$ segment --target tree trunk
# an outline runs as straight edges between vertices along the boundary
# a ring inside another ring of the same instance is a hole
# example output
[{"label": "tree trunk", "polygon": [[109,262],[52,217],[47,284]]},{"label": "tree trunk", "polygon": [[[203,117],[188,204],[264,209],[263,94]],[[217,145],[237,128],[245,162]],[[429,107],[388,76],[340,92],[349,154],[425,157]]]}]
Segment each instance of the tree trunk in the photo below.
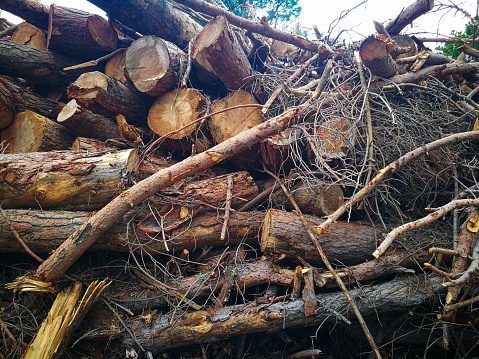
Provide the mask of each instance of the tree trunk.
[{"label": "tree trunk", "polygon": [[16,114],[25,110],[30,110],[44,116],[51,118],[55,118],[63,106],[63,104],[47,99],[27,90],[21,86],[13,79],[6,76],[0,76],[0,129],[7,127],[13,120]]},{"label": "tree trunk", "polygon": [[37,0],[2,0],[2,3],[0,4],[0,8],[13,14],[42,29],[46,30],[48,25],[48,16],[49,6],[44,4]]},{"label": "tree trunk", "polygon": [[194,42],[193,58],[198,58],[200,53],[201,59],[196,60],[201,63],[206,61],[210,65],[205,68],[211,68],[214,72],[222,81],[229,90],[236,90],[244,85],[252,73],[252,69],[245,53],[224,16],[218,16],[207,24]]},{"label": "tree trunk", "polygon": [[148,111],[153,101],[154,100],[144,96],[133,87],[120,82],[100,72],[90,72],[84,74],[68,87],[68,96],[74,99],[82,106],[96,113],[109,117],[114,117],[121,113],[126,119],[128,123],[135,124],[146,124]]},{"label": "tree trunk", "polygon": [[49,48],[65,54],[72,57],[91,59],[95,59],[111,52],[117,48],[117,43],[118,37],[116,31],[110,23],[105,19],[98,15],[75,9],[59,6],[52,4],[49,11],[48,34],[48,38]]},{"label": "tree trunk", "polygon": [[116,19],[123,24],[145,35],[155,35],[173,43],[183,49],[188,46],[188,42],[196,36],[201,31],[202,27],[188,16],[184,13],[174,8],[165,0],[91,0],[90,2],[104,10],[112,19]]},{"label": "tree trunk", "polygon": [[[322,261],[317,250],[314,246],[297,214],[273,209],[269,209],[266,215],[261,236],[261,251],[269,253],[283,254],[288,258],[296,262],[298,257],[302,258],[311,264],[321,265]],[[377,235],[373,227],[355,223],[343,222],[337,222],[319,236],[318,240],[329,260],[333,263],[337,262],[349,265],[372,259],[372,253],[376,248],[375,244]],[[310,224],[312,232],[316,233],[316,227],[325,221],[317,217],[305,215],[305,219]]]},{"label": "tree trunk", "polygon": [[267,168],[276,173],[283,173],[284,175],[288,175],[291,169],[295,167],[295,164],[292,157],[293,156],[292,149],[296,146],[301,146],[297,143],[301,140],[302,130],[298,128],[289,128],[284,131],[271,137],[267,138],[260,142],[261,151],[263,162]]},{"label": "tree trunk", "polygon": [[78,136],[94,138],[104,141],[113,138],[120,138],[118,127],[115,121],[100,115],[94,113],[80,106],[76,100],[72,100],[66,104],[58,115],[57,122],[67,128],[73,133]]},{"label": "tree trunk", "polygon": [[169,91],[178,85],[179,78],[184,71],[183,67],[187,62],[186,54],[179,48],[175,45],[171,43],[154,36],[144,36],[133,43],[126,51],[125,67],[128,77],[139,91],[151,96],[158,96]]},{"label": "tree trunk", "polygon": [[414,3],[403,9],[399,15],[386,26],[386,29],[391,36],[398,35],[405,27],[413,22],[417,18],[431,10],[434,6],[434,0],[416,0]]},{"label": "tree trunk", "polygon": [[374,75],[385,77],[389,77],[395,74],[398,70],[398,66],[392,58],[390,54],[395,48],[394,43],[390,39],[380,38],[370,36],[361,43],[359,50],[359,54],[364,65],[369,68]]},{"label": "tree trunk", "polygon": [[36,152],[69,149],[74,139],[70,131],[64,127],[41,115],[28,110],[17,114],[12,124],[8,127],[2,130],[0,136],[2,141],[6,147],[5,153],[17,153]]},{"label": "tree trunk", "polygon": [[63,71],[64,68],[77,64],[77,61],[48,50],[43,50],[20,44],[6,40],[0,40],[0,66],[3,75],[22,78],[39,85],[58,86],[66,85],[75,80],[81,74],[88,71],[94,71],[97,67],[80,68],[75,70]]},{"label": "tree trunk", "polygon": [[47,45],[46,38],[44,32],[35,26],[27,22],[19,24],[19,25],[11,37],[11,41],[21,44],[44,50],[47,49]]},{"label": "tree trunk", "polygon": [[125,174],[133,169],[137,164],[138,156],[136,148],[103,154],[94,154],[76,153],[65,151],[53,152],[39,152],[24,154],[3,155],[0,172],[0,196],[3,208],[47,208],[80,209],[91,210],[101,208],[122,190],[121,184]]}]

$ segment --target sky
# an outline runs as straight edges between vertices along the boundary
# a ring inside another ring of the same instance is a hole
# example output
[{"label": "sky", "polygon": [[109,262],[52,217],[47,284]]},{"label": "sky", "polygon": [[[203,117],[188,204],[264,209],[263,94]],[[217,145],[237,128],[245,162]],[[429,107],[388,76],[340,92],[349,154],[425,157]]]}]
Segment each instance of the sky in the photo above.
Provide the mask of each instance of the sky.
[{"label": "sky", "polygon": [[[340,17],[342,11],[352,9],[339,23],[332,31],[332,37],[336,37],[340,30],[350,30],[342,34],[342,38],[348,41],[357,41],[375,32],[373,21],[385,22],[396,17],[400,13],[401,9],[416,1],[414,0],[335,0],[300,0],[299,4],[303,7],[299,21],[302,28],[308,29],[309,34],[313,35],[312,26],[316,25],[321,33],[325,34],[334,20]],[[443,10],[426,14],[415,21],[412,26],[405,29],[402,33],[417,34],[426,37],[423,33],[428,32],[430,36],[438,33],[442,35],[449,35],[451,30],[463,30],[469,19],[462,14],[455,11]],[[45,4],[54,3],[61,6],[72,7],[103,15],[105,13],[85,0],[41,0]],[[476,15],[477,0],[458,0],[453,2],[473,15]],[[6,17],[11,21],[18,22],[22,19],[9,17],[7,12],[1,12],[0,17]],[[435,4],[450,4],[452,0],[435,0]],[[357,7],[361,3],[365,3]]]}]

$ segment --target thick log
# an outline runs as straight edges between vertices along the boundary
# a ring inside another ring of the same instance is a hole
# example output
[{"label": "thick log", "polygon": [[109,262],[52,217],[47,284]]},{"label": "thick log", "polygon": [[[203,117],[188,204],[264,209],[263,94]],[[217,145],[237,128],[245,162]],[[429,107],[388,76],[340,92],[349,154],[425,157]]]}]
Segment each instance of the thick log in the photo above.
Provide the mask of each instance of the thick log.
[{"label": "thick log", "polygon": [[144,96],[133,87],[125,84],[102,73],[97,71],[83,74],[73,83],[68,88],[68,96],[74,99],[82,106],[96,113],[109,117],[114,117],[119,114],[123,115],[130,124],[146,124],[148,111],[154,99]]},{"label": "thick log", "polygon": [[186,138],[192,135],[200,126],[200,122],[191,125],[195,120],[204,115],[206,110],[206,99],[198,90],[190,88],[180,88],[177,90],[173,90],[157,98],[150,110],[148,116],[148,127],[161,137],[173,131],[177,131],[187,125],[189,126],[169,136],[169,138],[177,140]]},{"label": "thick log", "polygon": [[391,36],[397,35],[408,25],[413,22],[417,18],[431,10],[434,6],[434,0],[416,0],[414,3],[403,9],[399,15],[393,20],[388,24],[386,25],[386,29]]},{"label": "thick log", "polygon": [[[162,236],[156,237],[135,229],[132,223],[136,223],[138,218],[144,217],[148,212],[142,210],[141,215],[134,212],[127,214],[112,226],[89,250],[94,251],[112,251],[125,252],[138,249],[150,251],[154,253],[180,253],[184,248],[192,252],[208,246],[229,246],[245,242],[252,245],[257,245],[259,232],[264,218],[264,212],[231,212],[226,240],[220,240],[220,234],[223,223],[222,216],[215,211],[200,213],[191,220],[165,234],[169,251],[167,251]],[[32,251],[38,253],[48,253],[60,246],[63,241],[90,219],[92,212],[59,210],[5,209],[5,213],[12,225]],[[0,215],[0,253],[23,253],[24,249],[18,242],[2,217]],[[181,286],[185,291],[192,281],[187,281]]]},{"label": "thick log", "polygon": [[[294,261],[299,257],[314,265],[321,265],[322,261],[317,250],[311,241],[299,217],[293,213],[273,209],[269,209],[265,217],[261,235],[261,250],[264,252],[282,254]],[[336,222],[317,238],[326,255],[330,261],[349,265],[356,264],[372,259],[371,252],[375,250],[376,233],[373,227],[350,222]],[[325,221],[320,218],[305,214],[305,219],[310,225],[310,229],[314,232],[318,225]]]},{"label": "thick log", "polygon": [[196,36],[201,31],[202,27],[196,22],[184,13],[172,7],[168,1],[164,0],[91,0],[90,2],[101,8],[112,18],[117,20],[144,35],[155,35],[173,43],[183,49],[188,47],[188,42]]},{"label": "thick log", "polygon": [[27,22],[19,24],[12,36],[11,41],[44,50],[47,49],[47,43],[46,38],[44,32],[35,26]]},{"label": "thick log", "polygon": [[39,49],[25,45],[6,40],[0,40],[0,74],[15,77],[19,77],[30,81],[36,84],[52,86],[66,85],[75,80],[81,74],[88,71],[94,71],[96,67],[81,68],[68,71],[63,71],[64,68],[75,65],[79,62],[52,51]]},{"label": "thick log", "polygon": [[69,149],[74,139],[74,137],[68,129],[41,115],[29,110],[17,113],[12,124],[8,127],[2,130],[0,134],[1,141],[6,146],[5,153],[17,153],[36,152]]},{"label": "thick log", "polygon": [[[213,311],[198,311],[185,314],[179,321],[166,315],[159,315],[152,318],[151,324],[145,324],[145,318],[140,316],[127,320],[126,324],[135,335],[135,342],[127,331],[121,333],[120,344],[121,348],[128,348],[135,347],[138,343],[146,350],[150,350],[154,356],[163,351],[182,346],[201,343],[219,341],[235,336],[267,331],[275,331],[287,328],[310,326],[316,326],[328,321],[333,323],[337,321],[338,317],[331,313],[339,313],[344,316],[350,318],[355,315],[349,309],[349,305],[341,292],[317,294],[317,301],[321,304],[318,309],[318,315],[311,317],[305,317],[304,300],[284,301],[261,304],[254,303],[217,308]],[[370,317],[368,321],[377,322],[379,314],[387,312],[403,311],[407,308],[420,304],[445,290],[441,286],[442,278],[432,277],[424,279],[413,276],[404,276],[381,284],[367,286],[349,291],[351,295],[355,299],[357,307],[365,317]],[[97,318],[96,323],[91,316],[89,326],[96,328],[104,328],[108,333],[102,338],[109,341],[111,318]]]},{"label": "thick log", "polygon": [[13,120],[16,114],[25,110],[30,110],[44,116],[51,118],[55,118],[60,111],[63,105],[59,103],[43,97],[27,90],[16,81],[14,79],[4,76],[0,76],[0,129],[7,127]]},{"label": "thick log", "polygon": [[49,6],[45,5],[41,2],[37,0],[3,0],[1,4],[0,3],[0,8],[13,14],[42,29],[46,30],[48,22],[48,16]]},{"label": "thick log", "polygon": [[117,48],[117,43],[118,37],[116,31],[110,23],[105,19],[98,15],[75,9],[60,6],[52,4],[49,11],[48,34],[48,47],[59,52],[69,55],[67,56],[91,59],[95,59],[111,52]]},{"label": "thick log", "polygon": [[236,90],[243,86],[246,82],[248,77],[252,74],[252,68],[245,53],[224,16],[218,16],[206,25],[196,39],[194,43],[193,58],[197,58],[199,53],[201,57],[200,63],[206,61],[210,66],[205,68],[211,68],[214,72],[222,81],[229,90]]},{"label": "thick log", "polygon": [[127,50],[125,57],[125,69],[128,77],[139,91],[148,95],[156,97],[169,91],[178,85],[179,78],[184,71],[183,67],[187,62],[186,54],[174,44],[161,39],[155,36],[145,36],[135,41]]},{"label": "thick log", "polygon": [[125,49],[109,59],[105,66],[105,70],[104,73],[109,76],[126,84],[127,80],[125,75],[126,57],[126,49]]},{"label": "thick log", "polygon": [[388,38],[381,38],[379,34],[378,37],[370,36],[361,43],[359,50],[359,54],[364,65],[370,69],[373,74],[383,77],[389,77],[395,74],[398,70],[398,66],[392,58],[390,54],[395,48],[394,43]]},{"label": "thick log", "polygon": [[94,154],[76,153],[65,151],[39,152],[24,154],[1,155],[0,172],[0,200],[4,208],[53,208],[94,210],[102,207],[122,191],[121,182],[124,175],[134,169],[137,164],[138,156],[136,148],[128,150]]},{"label": "thick log", "polygon": [[101,115],[92,112],[78,104],[76,100],[70,100],[63,108],[57,117],[57,122],[70,130],[76,136],[96,138],[96,139],[103,140],[120,137],[119,131],[115,121]]}]

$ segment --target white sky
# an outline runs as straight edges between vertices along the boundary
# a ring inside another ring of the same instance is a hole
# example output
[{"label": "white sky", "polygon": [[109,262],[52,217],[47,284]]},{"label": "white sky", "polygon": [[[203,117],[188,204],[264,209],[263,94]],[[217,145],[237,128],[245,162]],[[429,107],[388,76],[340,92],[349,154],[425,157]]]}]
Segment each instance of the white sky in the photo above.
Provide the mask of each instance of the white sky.
[{"label": "white sky", "polygon": [[[332,33],[333,37],[337,35],[339,30],[352,29],[347,33],[343,33],[342,38],[349,40],[358,40],[375,32],[373,20],[384,22],[397,16],[403,8],[414,2],[416,0],[367,0],[366,3],[353,10],[342,20]],[[300,0],[302,11],[300,19],[300,26],[311,29],[314,24],[323,34],[327,32],[330,24],[339,17],[342,11],[353,8],[363,0]],[[449,35],[452,29],[463,30],[468,20],[462,13],[441,11],[442,12],[429,13],[416,20],[411,27],[406,28],[403,32],[414,34],[426,31],[434,34],[439,30],[440,35]],[[72,7],[104,15],[102,11],[85,0],[41,0],[45,4],[54,3],[61,6]],[[452,0],[473,16],[476,14],[477,0]],[[1,12],[0,17],[7,17],[10,21],[18,22],[22,19],[10,17],[7,12]],[[451,0],[435,0],[436,6],[440,1],[444,4],[449,4]],[[312,29],[308,33],[313,34]]]}]

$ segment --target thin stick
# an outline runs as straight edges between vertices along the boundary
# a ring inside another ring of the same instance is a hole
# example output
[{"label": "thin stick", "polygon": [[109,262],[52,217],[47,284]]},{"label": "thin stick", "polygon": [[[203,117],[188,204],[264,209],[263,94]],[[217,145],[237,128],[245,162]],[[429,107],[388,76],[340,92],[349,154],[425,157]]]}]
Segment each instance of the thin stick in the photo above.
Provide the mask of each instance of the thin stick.
[{"label": "thin stick", "polygon": [[317,227],[317,234],[319,235],[333,223],[338,220],[340,216],[350,209],[355,204],[365,197],[380,183],[390,175],[399,171],[400,169],[413,160],[435,149],[456,143],[475,139],[479,139],[479,131],[468,131],[470,132],[457,133],[429,143],[409,152],[384,168],[378,171],[377,175],[359,191],[356,193],[345,203],[333,213],[329,215],[327,220]]},{"label": "thin stick", "polygon": [[316,248],[317,249],[324,264],[331,273],[341,289],[354,312],[361,326],[372,349],[377,359],[381,359],[381,355],[373,338],[362,316],[353,299],[349,293],[344,283],[331,265],[320,244],[308,225],[301,211],[296,202],[282,182],[276,175],[266,169],[263,170],[273,177],[279,184],[295,209],[307,232]]},{"label": "thin stick", "polygon": [[228,175],[227,181],[226,200],[224,218],[223,216],[224,220],[220,237],[221,240],[224,240],[226,237],[226,232],[228,227],[228,223],[230,215],[231,203],[232,197],[233,181],[233,177],[232,175]]},{"label": "thin stick", "polygon": [[72,66],[64,68],[63,71],[73,70],[76,69],[94,66],[96,66],[102,61],[109,59],[118,53],[126,49],[124,48],[119,48],[110,53],[95,60],[91,60],[87,62]]},{"label": "thin stick", "polygon": [[432,213],[427,216],[400,226],[390,231],[381,244],[373,253],[374,258],[379,258],[387,249],[394,240],[396,238],[403,233],[414,229],[419,228],[434,222],[449,212],[457,208],[460,208],[474,206],[479,206],[479,199],[465,199],[461,200],[454,200],[443,206],[438,208]]},{"label": "thin stick", "polygon": [[275,184],[269,188],[263,191],[236,211],[241,212],[243,212],[248,211],[252,209],[256,206],[258,205],[265,200],[268,196],[279,188],[279,185],[276,181]]},{"label": "thin stick", "polygon": [[189,40],[188,51],[187,66],[182,80],[181,82],[181,86],[186,88],[187,86],[187,81],[189,77],[191,71],[192,65],[192,51],[194,40],[195,39]]}]

